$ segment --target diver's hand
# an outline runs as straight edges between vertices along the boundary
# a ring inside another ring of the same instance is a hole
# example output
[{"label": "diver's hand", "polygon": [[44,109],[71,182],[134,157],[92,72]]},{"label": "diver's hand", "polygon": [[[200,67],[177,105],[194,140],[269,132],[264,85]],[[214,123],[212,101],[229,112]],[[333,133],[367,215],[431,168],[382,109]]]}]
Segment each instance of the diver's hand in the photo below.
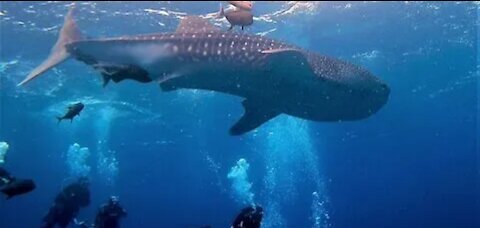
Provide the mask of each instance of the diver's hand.
[{"label": "diver's hand", "polygon": [[87,228],[92,227],[94,226],[90,226],[84,221],[80,221],[80,222],[76,219],[74,219],[74,221],[75,225],[76,225],[82,228]]}]

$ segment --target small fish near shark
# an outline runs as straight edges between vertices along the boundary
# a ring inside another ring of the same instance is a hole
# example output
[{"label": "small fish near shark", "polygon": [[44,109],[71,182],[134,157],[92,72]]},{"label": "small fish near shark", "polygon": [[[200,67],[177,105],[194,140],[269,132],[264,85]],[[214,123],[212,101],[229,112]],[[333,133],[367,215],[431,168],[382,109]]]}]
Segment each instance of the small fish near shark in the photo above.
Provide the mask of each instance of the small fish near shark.
[{"label": "small fish near shark", "polygon": [[70,119],[71,122],[73,122],[73,118],[78,115],[79,116],[81,111],[84,109],[84,104],[80,102],[78,102],[69,106],[68,107],[67,112],[62,116],[57,117],[58,123],[65,119]]},{"label": "small fish near shark", "polygon": [[72,57],[91,66],[101,73],[106,86],[110,81],[117,82],[129,79],[143,83],[154,82],[158,83],[163,91],[174,91],[180,89],[197,89],[215,91],[238,96],[243,98],[244,115],[230,128],[230,135],[240,135],[253,130],[279,115],[284,114],[314,121],[353,121],[370,117],[386,104],[390,91],[387,85],[364,68],[333,58],[325,56],[282,42],[260,36],[221,31],[206,20],[196,16],[185,17],[180,23],[176,31],[172,33],[160,33],[97,39],[87,39],[82,35],[75,22],[71,8],[66,17],[58,39],[47,59],[30,73],[19,85],[23,85],[60,63]]}]

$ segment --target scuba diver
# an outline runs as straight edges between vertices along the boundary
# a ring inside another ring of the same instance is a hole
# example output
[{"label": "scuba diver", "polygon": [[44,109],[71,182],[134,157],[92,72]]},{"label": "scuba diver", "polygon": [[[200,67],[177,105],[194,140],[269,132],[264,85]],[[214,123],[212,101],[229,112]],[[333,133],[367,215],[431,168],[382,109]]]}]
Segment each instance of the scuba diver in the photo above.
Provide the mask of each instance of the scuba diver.
[{"label": "scuba diver", "polygon": [[56,225],[63,228],[67,227],[70,222],[76,217],[81,207],[87,207],[90,203],[89,180],[85,177],[80,177],[77,181],[63,188],[60,193],[56,196],[55,201],[47,214],[43,219],[42,228],[52,228]]},{"label": "scuba diver", "polygon": [[119,224],[120,219],[127,216],[127,212],[120,206],[118,197],[114,196],[111,196],[106,204],[104,204],[100,207],[98,211],[93,225],[88,225],[86,221],[79,222],[75,220],[76,225],[82,228],[120,228],[120,222]]},{"label": "scuba diver", "polygon": [[36,188],[36,186],[33,180],[27,179],[18,179],[14,177],[7,171],[3,168],[0,167],[0,192],[2,193],[9,199],[15,196],[25,194],[32,191]]},{"label": "scuba diver", "polygon": [[[16,178],[9,173],[6,169],[0,167],[0,192],[6,196],[6,199],[9,199],[15,196],[25,194],[34,190],[36,186],[33,180],[29,179],[20,179]],[[0,165],[3,165],[6,161],[6,157],[9,147],[8,143],[4,142],[0,142]]]},{"label": "scuba diver", "polygon": [[263,216],[263,209],[261,206],[257,205],[253,205],[247,207],[243,209],[240,213],[235,219],[231,226],[231,228],[260,228],[261,223]]},{"label": "scuba diver", "polygon": [[111,196],[106,204],[102,205],[99,210],[96,216],[94,226],[96,228],[119,228],[120,226],[119,220],[122,218],[127,216],[127,212],[120,206],[118,197],[114,196]]}]

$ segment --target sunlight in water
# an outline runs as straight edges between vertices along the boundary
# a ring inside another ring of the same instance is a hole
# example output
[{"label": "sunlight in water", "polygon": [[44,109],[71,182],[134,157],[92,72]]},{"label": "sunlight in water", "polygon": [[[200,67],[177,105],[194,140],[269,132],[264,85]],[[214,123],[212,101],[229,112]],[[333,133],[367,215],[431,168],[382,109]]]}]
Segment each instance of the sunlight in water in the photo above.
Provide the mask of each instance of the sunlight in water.
[{"label": "sunlight in water", "polygon": [[329,227],[329,217],[325,207],[328,198],[325,189],[318,165],[320,161],[317,156],[318,151],[315,148],[309,132],[309,127],[306,121],[286,116],[281,116],[265,127],[266,133],[264,153],[267,173],[264,178],[264,188],[266,212],[265,214],[264,227],[271,227],[288,226],[284,220],[282,214],[282,205],[294,200],[299,194],[297,186],[301,184],[299,181],[305,176],[309,177],[314,186],[312,197],[312,212],[311,219],[314,227]]},{"label": "sunlight in water", "polygon": [[100,177],[104,178],[105,182],[109,185],[114,185],[116,180],[118,176],[118,161],[116,157],[116,152],[109,149],[108,145],[111,127],[114,120],[118,117],[118,113],[116,109],[110,106],[106,106],[106,107],[99,111],[100,116],[96,120],[96,132],[98,141],[97,144],[97,152],[98,154],[97,167]]}]

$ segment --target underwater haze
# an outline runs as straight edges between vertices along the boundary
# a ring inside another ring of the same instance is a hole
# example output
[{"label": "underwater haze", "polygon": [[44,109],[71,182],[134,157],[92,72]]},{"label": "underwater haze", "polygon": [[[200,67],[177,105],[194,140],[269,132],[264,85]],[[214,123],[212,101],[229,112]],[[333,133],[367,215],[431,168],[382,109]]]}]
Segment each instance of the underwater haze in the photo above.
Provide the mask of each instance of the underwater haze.
[{"label": "underwater haze", "polygon": [[[26,85],[16,86],[47,57],[56,41],[71,2],[2,2],[0,7],[0,143],[0,157],[6,152],[3,167],[16,176],[35,179],[37,188],[30,193],[9,199],[0,198],[0,228],[38,228],[57,194],[73,178],[86,175],[91,179],[91,205],[80,210],[77,219],[92,221],[99,207],[112,195],[118,196],[129,216],[121,220],[122,227],[166,228],[228,227],[242,208],[256,202],[264,208],[263,228],[295,227],[480,227],[480,136],[478,52],[479,2],[253,2],[254,23],[243,30],[235,26],[232,32],[256,35],[283,41],[317,53],[346,61],[365,68],[388,85],[390,92],[387,103],[369,118],[353,121],[317,122],[281,114],[254,130],[238,136],[229,135],[229,129],[244,114],[240,97],[207,90],[183,89],[166,92],[155,82],[145,84],[130,80],[105,85],[98,72],[81,62],[70,59]],[[183,17],[200,14],[225,32],[229,27],[228,20],[215,18],[220,4],[227,8],[228,2],[76,2],[75,19],[81,31],[90,38],[103,38],[174,31]],[[64,114],[68,105],[79,101],[86,105],[80,116],[58,123],[56,117]]]}]

